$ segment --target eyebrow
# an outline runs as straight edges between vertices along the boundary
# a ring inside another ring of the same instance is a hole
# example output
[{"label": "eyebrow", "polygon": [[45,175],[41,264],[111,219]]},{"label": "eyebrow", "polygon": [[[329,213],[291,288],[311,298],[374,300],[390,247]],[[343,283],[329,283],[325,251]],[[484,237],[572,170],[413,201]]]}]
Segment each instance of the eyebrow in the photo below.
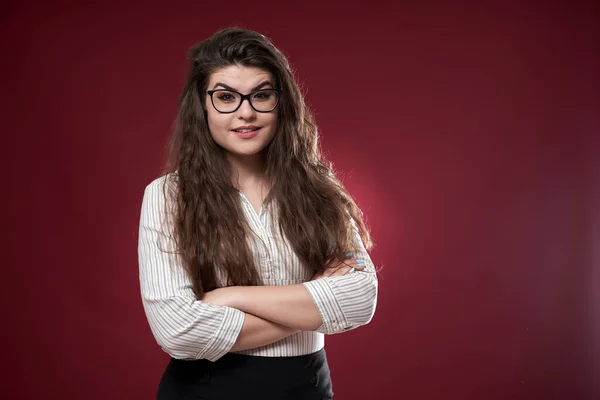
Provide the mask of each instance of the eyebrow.
[{"label": "eyebrow", "polygon": [[[258,90],[268,85],[273,86],[273,84],[268,80],[266,80],[251,89],[251,92]],[[234,91],[238,92],[238,90],[226,84],[219,82],[218,82],[213,86],[213,90],[214,89],[219,86],[220,86],[228,90]]]}]

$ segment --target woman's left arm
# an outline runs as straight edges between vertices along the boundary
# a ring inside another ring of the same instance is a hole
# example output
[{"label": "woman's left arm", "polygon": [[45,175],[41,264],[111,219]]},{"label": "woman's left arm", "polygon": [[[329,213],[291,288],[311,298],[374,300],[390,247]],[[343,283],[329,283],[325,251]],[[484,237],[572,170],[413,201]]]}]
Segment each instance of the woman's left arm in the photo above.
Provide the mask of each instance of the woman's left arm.
[{"label": "woman's left arm", "polygon": [[[374,314],[377,300],[378,285],[375,268],[354,224],[355,248],[353,250],[355,258],[364,260],[365,268],[349,274],[318,279],[299,284],[282,286],[240,286],[216,289],[222,293],[215,299],[218,304],[226,305],[291,328],[302,330],[314,330],[327,334],[332,334],[350,330],[370,322]],[[211,303],[210,292],[206,301]]]},{"label": "woman's left arm", "polygon": [[378,291],[378,283],[376,270],[370,256],[366,250],[357,229],[353,222],[355,248],[352,249],[355,259],[364,260],[365,268],[350,274],[319,279],[303,283],[310,295],[320,314],[322,324],[315,330],[327,334],[334,334],[357,328],[368,323],[372,320],[376,308]]}]

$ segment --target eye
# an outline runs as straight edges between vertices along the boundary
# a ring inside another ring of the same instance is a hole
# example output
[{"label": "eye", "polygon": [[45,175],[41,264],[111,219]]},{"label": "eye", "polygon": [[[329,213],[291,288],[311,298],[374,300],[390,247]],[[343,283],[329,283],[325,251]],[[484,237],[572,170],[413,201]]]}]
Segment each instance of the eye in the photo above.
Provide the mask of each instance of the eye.
[{"label": "eye", "polygon": [[270,99],[273,95],[274,92],[265,90],[266,91],[260,91],[254,94],[253,98],[259,101],[266,101]]},{"label": "eye", "polygon": [[218,93],[217,91],[217,99],[222,102],[231,102],[236,101],[236,97],[234,93],[230,92],[223,91],[219,91]]}]

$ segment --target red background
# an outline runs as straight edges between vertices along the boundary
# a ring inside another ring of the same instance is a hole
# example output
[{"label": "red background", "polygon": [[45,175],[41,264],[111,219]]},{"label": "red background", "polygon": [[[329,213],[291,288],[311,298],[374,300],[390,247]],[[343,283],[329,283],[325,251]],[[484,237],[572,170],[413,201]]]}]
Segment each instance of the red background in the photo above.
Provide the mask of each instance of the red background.
[{"label": "red background", "polygon": [[338,399],[600,399],[600,311],[600,223],[599,8],[591,3],[558,2],[548,5],[465,2],[413,2],[403,5],[360,1],[300,3],[232,1],[183,3],[172,1],[161,6],[145,3],[14,2],[5,4],[0,19],[2,54],[2,144],[5,257],[2,266],[3,399],[152,399],[167,359],[151,337],[142,309],[137,276],[137,229],[143,189],[159,172],[165,157],[164,148],[176,111],[176,101],[186,73],[185,53],[192,44],[225,27],[236,24],[266,33],[290,58],[320,127],[323,146],[367,216],[377,245],[371,255],[382,266],[379,303],[374,320],[366,327],[326,339],[335,392]]}]

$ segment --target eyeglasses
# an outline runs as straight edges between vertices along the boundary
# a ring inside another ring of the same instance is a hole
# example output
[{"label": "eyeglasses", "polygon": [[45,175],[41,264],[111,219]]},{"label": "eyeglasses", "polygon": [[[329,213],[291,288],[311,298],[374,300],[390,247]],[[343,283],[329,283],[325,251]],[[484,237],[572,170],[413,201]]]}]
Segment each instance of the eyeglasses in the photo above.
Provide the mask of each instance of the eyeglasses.
[{"label": "eyeglasses", "polygon": [[221,113],[232,113],[238,110],[245,98],[248,99],[250,105],[255,111],[263,113],[269,112],[275,109],[278,105],[281,89],[263,89],[255,91],[245,95],[233,90],[218,89],[216,90],[210,90],[206,92],[210,97],[214,108]]}]

